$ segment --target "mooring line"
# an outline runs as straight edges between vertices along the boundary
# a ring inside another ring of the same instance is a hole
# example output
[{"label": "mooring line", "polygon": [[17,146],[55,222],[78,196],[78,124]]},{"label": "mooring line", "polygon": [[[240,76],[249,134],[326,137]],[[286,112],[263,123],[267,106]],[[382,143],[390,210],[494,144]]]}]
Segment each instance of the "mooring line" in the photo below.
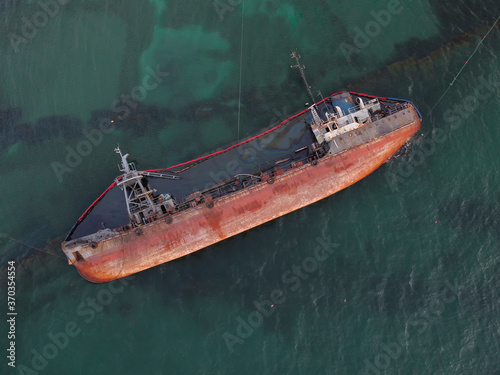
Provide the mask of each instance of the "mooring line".
[{"label": "mooring line", "polygon": [[6,238],[23,245],[29,248],[46,253],[50,255],[55,256],[62,257],[61,255],[51,252],[47,250],[35,247],[28,244],[20,240],[14,238],[3,233],[0,233],[0,238]]},{"label": "mooring line", "polygon": [[443,98],[451,88],[468,63],[476,53],[486,38],[490,33],[496,25],[500,19],[500,17],[498,17],[492,26],[488,31],[483,37],[476,47],[472,54],[471,54],[457,74],[449,85],[448,87],[430,111],[431,112],[436,108]]}]

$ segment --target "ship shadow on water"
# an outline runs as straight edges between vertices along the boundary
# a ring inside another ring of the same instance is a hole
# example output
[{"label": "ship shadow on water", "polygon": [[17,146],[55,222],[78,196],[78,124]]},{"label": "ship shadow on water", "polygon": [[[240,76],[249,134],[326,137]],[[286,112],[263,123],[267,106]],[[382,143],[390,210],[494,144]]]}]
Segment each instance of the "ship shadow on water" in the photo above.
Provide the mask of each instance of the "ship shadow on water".
[{"label": "ship shadow on water", "polygon": [[[235,328],[237,316],[245,318],[255,309],[255,302],[266,302],[274,288],[283,290],[286,300],[272,315],[264,320],[260,329],[265,333],[278,335],[282,340],[293,339],[296,334],[297,322],[302,314],[316,316],[337,316],[345,311],[344,297],[371,315],[382,315],[392,317],[410,315],[435,297],[435,291],[427,280],[401,273],[382,274],[377,268],[377,254],[380,250],[376,244],[366,242],[361,251],[367,255],[368,263],[350,259],[340,251],[334,254],[297,290],[291,290],[289,285],[283,284],[282,275],[295,264],[299,264],[308,255],[306,242],[296,238],[283,238],[283,232],[294,232],[303,225],[308,216],[300,211],[273,222],[274,228],[261,227],[245,235],[239,235],[194,254],[138,274],[136,281],[143,288],[162,289],[161,302],[165,309],[177,308],[196,317],[207,334],[215,332],[221,333]],[[227,308],[227,315],[213,320],[192,308],[193,302],[199,299],[222,302]],[[271,229],[278,239],[271,253],[268,247],[255,245],[261,243],[272,243],[268,239]],[[307,208],[307,215],[313,210],[323,210],[321,206]]]}]

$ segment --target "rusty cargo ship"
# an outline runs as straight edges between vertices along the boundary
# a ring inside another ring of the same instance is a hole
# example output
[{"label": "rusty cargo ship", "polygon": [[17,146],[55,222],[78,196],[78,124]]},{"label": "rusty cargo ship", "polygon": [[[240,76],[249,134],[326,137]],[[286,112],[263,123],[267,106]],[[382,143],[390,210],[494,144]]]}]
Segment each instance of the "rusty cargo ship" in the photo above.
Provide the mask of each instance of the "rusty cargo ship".
[{"label": "rusty cargo ship", "polygon": [[74,265],[83,277],[92,282],[108,282],[184,256],[325,198],[361,180],[382,165],[416,133],[423,119],[415,106],[407,100],[381,97],[352,92],[339,92],[324,99],[260,134],[220,151],[164,169],[139,171],[117,147],[121,161],[119,168],[122,173],[80,217],[62,244],[62,248],[70,264]]}]

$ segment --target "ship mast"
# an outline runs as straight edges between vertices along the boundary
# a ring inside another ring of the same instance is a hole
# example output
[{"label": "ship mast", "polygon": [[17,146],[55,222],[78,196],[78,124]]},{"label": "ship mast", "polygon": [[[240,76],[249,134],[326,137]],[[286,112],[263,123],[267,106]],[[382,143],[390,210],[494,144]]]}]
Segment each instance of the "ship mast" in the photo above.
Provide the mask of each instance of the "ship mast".
[{"label": "ship mast", "polygon": [[307,90],[312,101],[310,107],[314,122],[316,126],[321,126],[323,123],[317,112],[317,109],[315,104],[315,100],[311,90],[311,86],[308,83],[306,76],[304,72],[305,66],[300,63],[300,59],[301,57],[296,50],[292,52],[291,57],[296,60],[296,65],[292,65],[291,68],[299,68],[301,76],[305,84]]},{"label": "ship mast", "polygon": [[305,66],[306,65],[301,65],[300,60],[301,56],[297,53],[297,50],[296,50],[292,52],[291,57],[295,59],[296,61],[296,65],[292,65],[291,68],[298,68],[300,71],[301,76],[305,84],[307,90],[312,101],[311,103],[314,104],[315,100],[311,90],[311,86],[309,85],[304,72]]},{"label": "ship mast", "polygon": [[156,212],[152,197],[152,190],[147,190],[142,181],[142,174],[136,170],[134,165],[127,161],[128,154],[123,155],[119,147],[115,147],[115,152],[119,154],[121,159],[121,166],[119,166],[119,171],[124,172],[121,179],[117,179],[116,183],[124,192],[125,199],[129,216],[130,219],[138,224],[144,223],[145,217],[153,214]]}]

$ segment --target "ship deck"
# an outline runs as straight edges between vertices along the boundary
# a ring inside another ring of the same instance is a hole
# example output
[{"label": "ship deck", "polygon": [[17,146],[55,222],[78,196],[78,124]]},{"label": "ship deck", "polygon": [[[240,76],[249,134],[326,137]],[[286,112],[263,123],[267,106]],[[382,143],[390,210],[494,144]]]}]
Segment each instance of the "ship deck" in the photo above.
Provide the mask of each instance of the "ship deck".
[{"label": "ship deck", "polygon": [[[188,205],[193,193],[210,190],[212,194],[223,195],[252,183],[254,179],[250,175],[259,175],[272,167],[280,169],[284,172],[294,163],[305,163],[310,153],[310,146],[316,141],[309,124],[313,122],[312,114],[308,109],[274,126],[262,133],[225,149],[199,158],[164,169],[148,171],[168,172],[181,177],[175,180],[148,177],[148,183],[151,189],[156,189],[158,193],[168,193],[174,198],[179,206]],[[113,229],[127,226],[129,222],[123,191],[114,182],[106,190],[81,216],[68,235],[66,241],[91,235],[105,228]],[[355,105],[353,100],[357,96],[370,99],[375,97],[362,94],[344,92],[333,95],[317,103],[318,113],[322,119],[326,121],[325,112],[334,112],[334,106],[338,106],[346,113]],[[390,113],[390,105],[397,101],[378,97],[382,107],[382,112]],[[241,175],[242,179],[235,181],[235,175]]]}]

